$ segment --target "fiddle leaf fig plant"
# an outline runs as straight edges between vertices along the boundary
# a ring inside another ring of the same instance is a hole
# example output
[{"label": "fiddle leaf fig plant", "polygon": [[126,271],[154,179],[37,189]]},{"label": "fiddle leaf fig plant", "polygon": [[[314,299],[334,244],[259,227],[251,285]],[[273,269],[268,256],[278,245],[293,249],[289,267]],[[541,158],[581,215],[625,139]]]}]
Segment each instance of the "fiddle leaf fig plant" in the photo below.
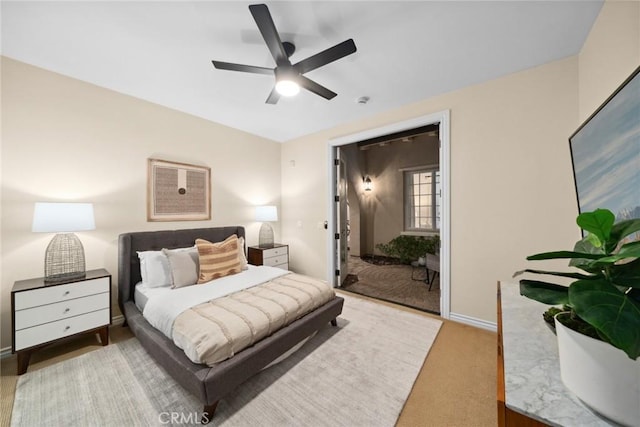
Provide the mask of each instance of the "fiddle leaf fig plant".
[{"label": "fiddle leaf fig plant", "polygon": [[588,333],[624,351],[632,360],[640,357],[640,240],[632,241],[632,236],[640,232],[640,219],[624,220],[614,224],[615,216],[611,211],[604,209],[579,214],[576,221],[579,227],[589,234],[575,244],[573,251],[561,251],[541,253],[527,257],[529,261],[559,259],[570,259],[569,265],[583,272],[562,272],[528,269],[514,273],[514,277],[525,273],[549,275],[576,279],[568,287],[548,282],[525,279],[520,280],[520,294],[540,302],[553,305],[562,305],[564,310],[569,311],[571,320],[583,324],[594,333]]}]

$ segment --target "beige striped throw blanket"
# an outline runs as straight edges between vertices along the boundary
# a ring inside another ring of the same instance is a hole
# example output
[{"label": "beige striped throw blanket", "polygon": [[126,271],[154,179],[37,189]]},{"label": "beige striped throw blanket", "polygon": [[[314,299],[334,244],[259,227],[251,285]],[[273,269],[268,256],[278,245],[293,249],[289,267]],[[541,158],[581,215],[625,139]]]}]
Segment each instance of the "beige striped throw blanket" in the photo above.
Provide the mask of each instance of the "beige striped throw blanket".
[{"label": "beige striped throw blanket", "polygon": [[197,363],[204,363],[210,366],[225,360],[324,304],[335,297],[335,292],[331,286],[317,279],[293,273],[290,273],[259,285],[197,305],[181,313],[176,319],[173,325],[173,339],[179,347],[183,348],[190,359]]}]

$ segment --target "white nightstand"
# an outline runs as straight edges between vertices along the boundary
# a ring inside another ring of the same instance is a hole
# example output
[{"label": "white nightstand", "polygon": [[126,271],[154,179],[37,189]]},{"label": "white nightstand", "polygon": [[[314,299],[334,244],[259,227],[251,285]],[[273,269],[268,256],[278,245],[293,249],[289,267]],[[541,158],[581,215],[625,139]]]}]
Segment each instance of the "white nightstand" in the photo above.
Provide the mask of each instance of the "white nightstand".
[{"label": "white nightstand", "polygon": [[15,282],[11,292],[12,314],[12,352],[18,355],[17,369],[18,376],[26,372],[32,352],[61,339],[76,335],[88,333],[99,333],[102,345],[107,346],[109,337],[108,327],[111,323],[111,275],[106,269],[87,271],[84,278],[53,284],[45,283],[43,278],[30,279]]},{"label": "white nightstand", "polygon": [[248,262],[253,265],[261,265],[277,267],[287,270],[289,269],[288,261],[289,259],[289,250],[287,245],[276,243],[269,247],[251,246],[248,249]]}]

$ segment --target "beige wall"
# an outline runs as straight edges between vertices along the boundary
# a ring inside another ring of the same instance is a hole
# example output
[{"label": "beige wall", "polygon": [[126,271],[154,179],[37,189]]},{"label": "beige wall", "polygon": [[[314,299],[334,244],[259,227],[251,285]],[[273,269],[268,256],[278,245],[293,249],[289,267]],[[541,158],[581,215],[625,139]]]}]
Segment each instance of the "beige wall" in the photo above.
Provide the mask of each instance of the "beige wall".
[{"label": "beige wall", "polygon": [[[640,2],[607,1],[595,23],[580,55],[450,93],[285,143],[282,150],[282,159],[296,159],[311,166],[314,159],[318,164],[303,171],[283,170],[283,205],[296,212],[297,217],[318,221],[325,219],[327,186],[327,140],[447,109],[451,110],[451,312],[495,322],[495,281],[510,278],[512,272],[525,266],[524,256],[539,251],[570,247],[579,236],[573,225],[577,211],[567,138],[640,63]],[[292,252],[301,244],[309,258],[297,258],[291,265],[302,272],[320,277],[326,277],[326,236],[323,230],[294,229],[289,221],[282,222],[284,240],[292,239]],[[317,197],[312,211],[287,193],[288,183],[294,181],[298,190]],[[547,266],[563,268],[564,263],[553,263]]]},{"label": "beige wall", "polygon": [[[79,234],[85,247],[88,268],[107,267],[115,276],[117,234],[127,231],[244,223],[248,228],[248,244],[255,243],[259,225],[253,221],[253,204],[280,203],[282,220],[276,226],[276,239],[291,244],[291,268],[316,277],[326,277],[328,232],[322,227],[327,215],[327,140],[442,110],[451,109],[452,312],[490,321],[495,320],[495,283],[525,265],[524,256],[532,252],[569,246],[578,235],[572,226],[576,210],[567,139],[576,128],[640,62],[640,3],[609,0],[604,6],[579,57],[566,59],[437,97],[279,145],[268,140],[3,58],[2,63],[1,254],[0,275],[2,338],[0,348],[10,345],[9,293],[14,280],[42,275],[44,251],[51,235],[30,233],[34,201],[89,201],[95,203],[97,230]],[[151,156],[211,166],[213,220],[194,223],[147,223],[145,217],[146,159]]]},{"label": "beige wall", "polygon": [[[346,160],[348,179],[348,196],[350,212],[350,255],[355,256],[375,253],[382,254],[374,246],[379,243],[386,243],[403,232],[404,221],[403,176],[400,169],[429,165],[438,165],[439,159],[438,138],[426,135],[419,135],[410,142],[392,142],[382,146],[373,146],[369,149],[361,150],[356,143],[348,144],[340,147],[340,158]],[[374,184],[371,192],[364,191],[363,179],[368,175]]]},{"label": "beige wall", "polygon": [[[95,203],[96,231],[77,233],[85,246],[87,269],[106,267],[114,276],[114,302],[117,267],[117,237],[122,232],[157,229],[189,228],[236,224],[246,225],[248,244],[256,244],[259,224],[253,221],[253,205],[266,203],[280,205],[280,144],[198,118],[11,60],[2,58],[2,276],[1,280],[2,348],[10,346],[10,290],[15,280],[42,276],[45,249],[52,235],[47,233],[31,233],[31,224],[34,201],[83,201]],[[146,170],[149,156],[209,166],[212,173],[212,221],[153,223],[146,222]],[[276,238],[280,238],[279,226],[275,224]],[[113,315],[118,314],[115,303]]]},{"label": "beige wall", "polygon": [[[327,189],[327,143],[329,139],[447,109],[451,111],[451,312],[491,321],[495,321],[495,285],[497,280],[509,278],[512,273],[525,265],[525,256],[533,252],[569,246],[578,235],[572,226],[576,210],[567,137],[577,125],[577,58],[570,58],[430,99],[361,121],[342,126],[283,144],[282,158],[311,163],[313,157],[316,165],[297,175],[290,169],[283,171],[283,189],[292,181],[307,194],[315,194],[320,208],[312,213],[324,220]],[[292,263],[292,267],[305,273],[322,277],[326,277],[326,241],[314,229],[312,238],[321,243],[309,249],[320,262],[309,262],[303,258]],[[311,215],[303,205],[283,192],[282,205]],[[296,231],[287,220],[282,222],[284,240]],[[295,241],[308,241],[300,232]],[[293,243],[292,252],[298,250]]]},{"label": "beige wall", "polygon": [[398,236],[404,231],[404,178],[401,169],[422,166],[431,166],[439,164],[439,155],[438,138],[423,135],[410,142],[395,142],[388,145],[372,148],[364,152],[365,161],[367,168],[365,175],[369,175],[373,182],[373,188],[371,192],[363,194],[367,202],[367,209],[363,209],[364,222],[367,226],[366,232],[363,232],[362,247],[363,253],[383,254],[375,248],[377,244],[386,243]]},{"label": "beige wall", "polygon": [[579,118],[581,122],[587,119],[640,64],[640,1],[606,1],[579,55]]}]

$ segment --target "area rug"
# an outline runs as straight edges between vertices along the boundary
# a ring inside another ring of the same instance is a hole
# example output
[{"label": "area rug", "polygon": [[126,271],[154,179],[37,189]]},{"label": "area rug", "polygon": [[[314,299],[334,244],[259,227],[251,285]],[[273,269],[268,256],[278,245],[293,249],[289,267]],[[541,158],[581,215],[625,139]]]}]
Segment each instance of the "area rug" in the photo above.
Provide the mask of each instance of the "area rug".
[{"label": "area rug", "polygon": [[[439,320],[345,295],[345,306],[336,328],[328,325],[289,358],[264,370],[243,384],[219,404],[211,425],[232,427],[263,426],[390,426],[394,425],[441,325]],[[12,419],[12,426],[134,426],[195,425],[199,423],[202,407],[199,401],[180,387],[149,356],[136,339],[132,338],[21,376],[17,384]]]}]

